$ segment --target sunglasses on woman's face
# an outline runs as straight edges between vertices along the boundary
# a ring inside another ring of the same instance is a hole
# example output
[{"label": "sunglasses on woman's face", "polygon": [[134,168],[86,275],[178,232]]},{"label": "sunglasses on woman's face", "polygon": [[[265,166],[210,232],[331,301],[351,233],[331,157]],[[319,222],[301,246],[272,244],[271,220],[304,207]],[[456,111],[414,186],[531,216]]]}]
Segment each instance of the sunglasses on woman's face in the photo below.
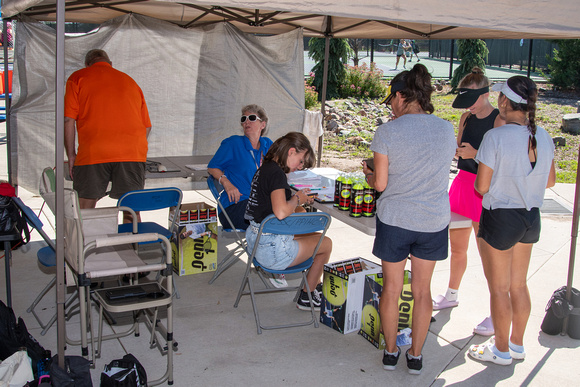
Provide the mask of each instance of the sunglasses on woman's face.
[{"label": "sunglasses on woman's face", "polygon": [[256,115],[254,114],[250,114],[252,115],[247,115],[241,116],[241,123],[243,123],[247,120],[251,121],[249,122],[254,122],[257,120],[262,121],[262,119]]}]

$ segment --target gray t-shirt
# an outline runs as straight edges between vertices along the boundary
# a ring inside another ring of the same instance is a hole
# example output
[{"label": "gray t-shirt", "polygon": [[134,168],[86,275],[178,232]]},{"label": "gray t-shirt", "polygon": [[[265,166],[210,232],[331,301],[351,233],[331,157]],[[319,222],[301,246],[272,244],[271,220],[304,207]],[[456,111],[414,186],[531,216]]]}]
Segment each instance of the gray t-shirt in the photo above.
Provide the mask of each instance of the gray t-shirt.
[{"label": "gray t-shirt", "polygon": [[528,154],[528,141],[530,133],[527,127],[514,124],[508,124],[489,131],[485,134],[475,160],[486,165],[493,170],[493,173],[489,190],[483,197],[482,206],[487,209],[506,208],[525,208],[529,210],[535,207],[539,208],[542,204],[554,154],[554,146],[552,138],[543,128],[537,127],[536,135],[537,147],[537,156],[535,168],[532,169]]},{"label": "gray t-shirt", "polygon": [[456,149],[456,143],[453,125],[449,122],[430,114],[407,114],[378,127],[370,150],[388,156],[389,164],[387,187],[377,202],[377,217],[385,224],[419,232],[439,232],[450,223],[450,208],[447,190],[449,182],[449,168]]}]

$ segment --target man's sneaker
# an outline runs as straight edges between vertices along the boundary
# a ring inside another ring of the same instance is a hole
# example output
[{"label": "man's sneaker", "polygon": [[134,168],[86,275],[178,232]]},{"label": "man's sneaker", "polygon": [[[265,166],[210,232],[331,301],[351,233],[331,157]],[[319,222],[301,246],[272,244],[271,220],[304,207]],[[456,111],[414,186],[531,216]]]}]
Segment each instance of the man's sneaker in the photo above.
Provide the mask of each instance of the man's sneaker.
[{"label": "man's sneaker", "polygon": [[271,274],[271,276],[269,279],[273,286],[277,288],[281,288],[288,287],[288,284],[285,278],[285,274]]},{"label": "man's sneaker", "polygon": [[395,368],[401,353],[401,351],[399,347],[397,347],[397,354],[395,355],[388,354],[386,350],[384,350],[383,363],[383,368],[386,370],[392,371],[396,369]]},{"label": "man's sneaker", "polygon": [[407,365],[409,374],[412,374],[417,375],[421,374],[422,368],[422,355],[419,356],[419,358],[411,358],[407,349],[406,355]]},{"label": "man's sneaker", "polygon": [[[296,304],[297,308],[301,310],[309,311],[311,310],[310,301],[307,294],[304,290],[301,290],[299,299]],[[311,291],[311,295],[314,308],[315,311],[320,311],[321,299],[320,292],[319,294],[316,290],[312,292]]]}]

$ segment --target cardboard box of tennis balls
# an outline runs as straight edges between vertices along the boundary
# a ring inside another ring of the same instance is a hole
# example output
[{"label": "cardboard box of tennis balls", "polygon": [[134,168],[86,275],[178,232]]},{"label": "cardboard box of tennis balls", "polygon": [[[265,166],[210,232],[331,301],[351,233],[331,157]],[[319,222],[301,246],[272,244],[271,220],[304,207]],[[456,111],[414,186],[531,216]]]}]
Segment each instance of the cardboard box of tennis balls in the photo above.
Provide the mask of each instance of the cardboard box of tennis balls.
[{"label": "cardboard box of tennis balls", "polygon": [[[179,215],[176,227],[176,231],[173,235],[171,242],[172,248],[172,259],[173,269],[176,274],[180,276],[215,271],[217,266],[217,252],[218,248],[217,233],[217,215],[215,207],[205,203],[202,202],[198,203],[192,203],[182,204],[179,210]],[[170,211],[170,220],[173,214]],[[175,211],[174,207],[171,211]]]},{"label": "cardboard box of tennis balls", "polygon": [[361,316],[366,275],[382,272],[381,266],[358,256],[357,258],[328,264],[324,266],[324,272],[322,302],[320,314],[320,322],[344,334],[359,331],[361,324]]},{"label": "cardboard box of tennis balls", "polygon": [[[385,349],[385,341],[381,326],[381,322],[379,308],[380,297],[383,286],[383,280],[382,273],[368,274],[365,279],[365,286],[363,300],[361,326],[359,334],[366,339],[378,349]],[[398,331],[411,327],[412,321],[412,313],[414,301],[411,290],[411,272],[405,269],[404,279],[404,283],[398,303],[399,311]],[[405,344],[399,342],[401,338],[397,337],[397,345],[401,346]]]}]

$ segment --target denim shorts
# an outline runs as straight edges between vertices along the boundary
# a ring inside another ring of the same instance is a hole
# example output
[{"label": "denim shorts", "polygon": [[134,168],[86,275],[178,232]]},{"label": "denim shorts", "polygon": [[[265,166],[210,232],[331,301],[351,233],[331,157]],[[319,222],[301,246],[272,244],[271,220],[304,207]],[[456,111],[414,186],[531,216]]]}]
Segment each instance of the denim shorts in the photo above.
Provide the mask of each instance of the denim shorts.
[{"label": "denim shorts", "polygon": [[[260,239],[255,258],[260,264],[266,268],[274,270],[284,270],[294,261],[298,254],[299,248],[298,241],[294,240],[294,235],[266,234],[262,234]],[[249,251],[254,248],[257,237],[257,233],[254,227],[259,227],[259,224],[252,221],[246,231],[246,239]]]},{"label": "denim shorts", "polygon": [[533,208],[529,211],[524,208],[520,209],[504,209],[504,208],[489,210],[483,208],[482,211],[479,231],[477,236],[485,240],[489,245],[498,250],[508,250],[517,243],[536,243],[539,239],[541,227],[541,220],[540,213],[538,208]]},{"label": "denim shorts", "polygon": [[437,261],[446,259],[448,255],[448,226],[442,230],[437,232],[419,232],[405,229],[389,225],[382,223],[377,217],[377,224],[374,244],[372,253],[383,261],[390,262],[399,262],[405,259],[411,254],[415,257],[426,260]]}]

